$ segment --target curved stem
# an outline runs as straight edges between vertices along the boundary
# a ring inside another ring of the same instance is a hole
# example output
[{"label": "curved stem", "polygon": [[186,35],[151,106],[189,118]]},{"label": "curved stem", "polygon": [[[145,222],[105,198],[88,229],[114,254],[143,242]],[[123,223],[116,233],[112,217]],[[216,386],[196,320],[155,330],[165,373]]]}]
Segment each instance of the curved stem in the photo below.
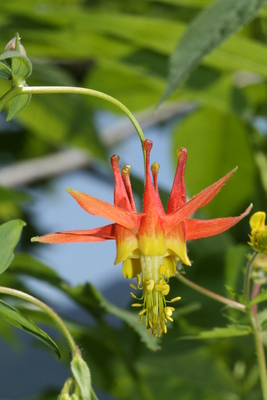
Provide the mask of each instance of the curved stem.
[{"label": "curved stem", "polygon": [[51,317],[64,335],[68,342],[70,347],[73,354],[79,354],[80,356],[80,351],[76,345],[74,340],[71,334],[65,324],[57,314],[49,307],[44,303],[38,299],[30,295],[12,288],[9,288],[0,286],[0,293],[8,295],[19,298],[23,300],[31,303],[35,305],[40,308]]},{"label": "curved stem", "polygon": [[215,293],[196,284],[192,282],[180,274],[176,273],[175,275],[177,279],[178,279],[183,283],[185,284],[194,290],[198,291],[204,295],[224,304],[230,307],[244,311],[246,310],[246,306],[245,305],[232,300],[224,297]]},{"label": "curved stem", "polygon": [[250,297],[250,275],[253,264],[258,254],[257,252],[254,252],[248,261],[246,265],[245,271],[244,282],[244,290],[243,292],[245,299],[249,301]]},{"label": "curved stem", "polygon": [[21,88],[22,93],[27,94],[72,94],[87,95],[93,97],[99,98],[109,102],[117,107],[129,118],[136,130],[140,139],[143,151],[144,159],[145,161],[145,154],[143,144],[145,137],[143,132],[138,122],[134,116],[131,112],[126,106],[116,99],[111,96],[106,94],[102,92],[91,89],[86,88],[63,86],[40,86],[30,87],[26,86],[26,87]]}]

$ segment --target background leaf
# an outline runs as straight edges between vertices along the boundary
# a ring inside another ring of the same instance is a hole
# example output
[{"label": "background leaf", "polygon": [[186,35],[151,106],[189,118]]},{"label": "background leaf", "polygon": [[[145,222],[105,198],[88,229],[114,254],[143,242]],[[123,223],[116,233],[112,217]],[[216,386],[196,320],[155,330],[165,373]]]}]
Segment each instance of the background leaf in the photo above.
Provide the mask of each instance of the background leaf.
[{"label": "background leaf", "polygon": [[198,335],[194,336],[182,337],[181,340],[184,339],[223,339],[229,337],[236,337],[249,335],[253,332],[250,326],[240,325],[229,325],[226,327],[219,328],[215,327],[213,330],[209,331],[203,331],[198,334]]},{"label": "background leaf", "polygon": [[27,316],[23,314],[15,308],[4,301],[0,300],[0,316],[18,328],[23,330],[39,339],[53,350],[57,355],[60,359],[60,353],[58,348],[55,342],[42,330],[31,320]]},{"label": "background leaf", "polygon": [[27,225],[23,221],[19,220],[13,220],[1,225],[0,228],[0,273],[2,273],[8,268],[12,261],[14,257],[13,251],[17,244],[20,238],[23,226]]},{"label": "background leaf", "polygon": [[199,63],[203,57],[221,44],[226,39],[255,16],[263,6],[266,0],[218,0],[210,6],[204,9],[195,19],[190,25],[179,43],[178,47],[171,57],[170,72],[168,85],[159,103],[161,103],[174,92],[189,75],[192,71]]},{"label": "background leaf", "polygon": [[[220,112],[214,109],[203,108],[198,110],[185,118],[183,122],[177,125],[174,132],[174,143],[173,150],[182,146],[186,148],[188,152],[188,156],[186,170],[186,184],[190,197],[196,194],[223,176],[237,165],[238,169],[234,175],[226,184],[218,195],[204,208],[213,216],[221,216],[232,215],[243,206],[249,202],[252,196],[254,186],[255,164],[247,136],[246,128],[238,118],[231,113]],[[175,159],[178,157],[175,152]]]}]

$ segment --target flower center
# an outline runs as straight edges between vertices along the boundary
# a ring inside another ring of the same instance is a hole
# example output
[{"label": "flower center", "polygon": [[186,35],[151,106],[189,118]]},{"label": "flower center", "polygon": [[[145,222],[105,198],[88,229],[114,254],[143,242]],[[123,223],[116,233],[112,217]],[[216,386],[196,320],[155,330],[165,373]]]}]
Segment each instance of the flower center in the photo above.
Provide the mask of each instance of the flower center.
[{"label": "flower center", "polygon": [[[148,332],[151,329],[153,336],[161,336],[162,332],[167,333],[167,325],[168,320],[173,322],[171,315],[175,309],[166,305],[167,302],[164,296],[168,295],[170,288],[167,277],[167,269],[162,256],[147,256],[141,255],[140,260],[142,272],[142,276],[143,296],[142,295],[143,304],[137,303],[132,304],[133,307],[144,307],[139,313],[140,317],[140,323],[142,323],[143,318],[146,317],[146,324]],[[142,289],[140,286],[141,280],[139,274],[137,277],[137,287],[131,284],[130,286],[135,289]],[[170,302],[180,300],[180,296],[171,300]],[[137,297],[132,293],[130,294],[137,299]]]}]

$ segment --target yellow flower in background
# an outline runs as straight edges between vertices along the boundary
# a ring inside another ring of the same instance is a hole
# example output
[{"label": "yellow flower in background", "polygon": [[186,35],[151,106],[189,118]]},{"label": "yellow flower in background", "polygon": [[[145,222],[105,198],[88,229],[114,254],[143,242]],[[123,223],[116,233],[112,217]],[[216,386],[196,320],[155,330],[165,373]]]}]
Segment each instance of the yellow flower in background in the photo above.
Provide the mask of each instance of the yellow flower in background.
[{"label": "yellow flower in background", "polygon": [[249,222],[251,229],[251,234],[249,235],[250,241],[249,243],[253,249],[257,252],[262,253],[266,253],[267,251],[267,227],[265,224],[266,217],[266,213],[261,211],[254,213],[251,217]]}]

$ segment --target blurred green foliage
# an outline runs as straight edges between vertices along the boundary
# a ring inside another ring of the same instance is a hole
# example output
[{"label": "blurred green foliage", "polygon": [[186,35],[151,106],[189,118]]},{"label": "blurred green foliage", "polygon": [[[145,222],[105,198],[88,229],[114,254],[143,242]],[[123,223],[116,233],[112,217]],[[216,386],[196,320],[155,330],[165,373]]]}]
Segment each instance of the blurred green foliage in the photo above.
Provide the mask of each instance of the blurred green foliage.
[{"label": "blurred green foliage", "polygon": [[[0,187],[0,221],[5,222],[14,217],[25,218],[28,224],[20,247],[26,254],[18,254],[5,274],[1,275],[2,285],[28,290],[22,277],[32,277],[60,289],[94,318],[94,324],[90,326],[69,320],[68,325],[82,348],[91,371],[93,386],[120,399],[144,399],[179,398],[185,400],[258,400],[261,396],[253,342],[251,335],[207,341],[208,333],[202,335],[202,340],[181,341],[181,337],[201,335],[201,331],[210,331],[215,327],[224,328],[241,317],[239,312],[226,310],[222,306],[183,286],[175,278],[171,279],[172,292],[182,296],[173,325],[160,343],[147,337],[134,314],[109,304],[89,283],[73,288],[51,269],[27,254],[26,238],[33,236],[31,216],[26,214],[21,205],[30,199],[21,189]],[[8,41],[19,31],[34,71],[27,81],[28,85],[59,85],[82,86],[102,91],[117,98],[135,113],[157,104],[167,85],[169,59],[189,24],[213,0],[150,0],[136,1],[110,0],[13,0],[0,2],[0,48],[3,53]],[[254,202],[254,210],[266,211],[267,189],[267,46],[267,7],[265,5],[253,21],[205,57],[186,82],[170,98],[181,104],[191,102],[195,108],[179,122],[174,121],[171,135],[165,138],[172,141],[174,165],[176,162],[176,149],[182,145],[188,149],[188,165],[186,171],[187,193],[192,196],[238,165],[238,170],[219,196],[198,214],[202,217],[240,214],[250,202]],[[102,109],[118,113],[117,109],[99,100],[71,95],[35,95],[25,109],[8,125],[3,121],[0,128],[0,177],[2,168],[21,161],[31,160],[60,151],[65,148],[80,147],[94,157],[94,162],[108,164],[108,151],[95,124],[95,111]],[[189,243],[189,255],[194,265],[186,270],[189,279],[220,294],[229,295],[229,290],[241,292],[242,270],[246,262],[248,223],[247,219],[228,232],[217,237]],[[43,314],[16,303],[16,307],[35,321],[52,324]],[[104,316],[110,313],[122,319],[124,324],[116,328],[109,325]],[[0,320],[0,332],[6,340],[11,340],[10,328],[4,320]],[[137,194],[142,193],[142,182],[135,178],[133,186]],[[0,96],[10,88],[10,82],[1,80]],[[65,361],[69,363],[68,352],[59,340],[59,346]],[[36,396],[36,400],[56,397],[47,393]]]}]

